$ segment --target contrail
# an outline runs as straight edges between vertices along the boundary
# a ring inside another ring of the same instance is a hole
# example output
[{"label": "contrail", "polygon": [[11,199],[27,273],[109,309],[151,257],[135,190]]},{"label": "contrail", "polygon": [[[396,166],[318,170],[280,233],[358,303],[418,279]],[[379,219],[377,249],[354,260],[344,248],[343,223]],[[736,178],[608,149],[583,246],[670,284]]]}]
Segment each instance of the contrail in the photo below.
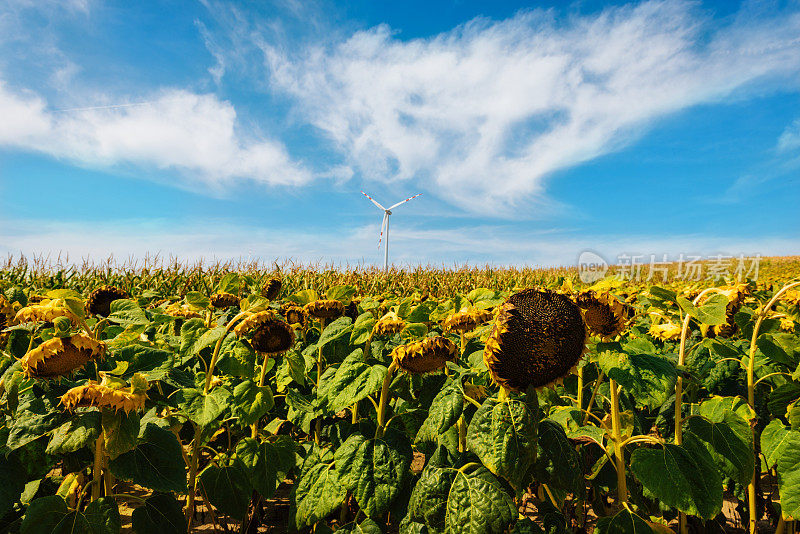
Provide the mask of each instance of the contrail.
[{"label": "contrail", "polygon": [[64,112],[85,111],[92,110],[111,109],[131,107],[148,105],[160,103],[173,102],[180,99],[173,99],[171,100],[164,100],[145,102],[123,104],[100,106],[59,109],[52,110],[52,112]]}]

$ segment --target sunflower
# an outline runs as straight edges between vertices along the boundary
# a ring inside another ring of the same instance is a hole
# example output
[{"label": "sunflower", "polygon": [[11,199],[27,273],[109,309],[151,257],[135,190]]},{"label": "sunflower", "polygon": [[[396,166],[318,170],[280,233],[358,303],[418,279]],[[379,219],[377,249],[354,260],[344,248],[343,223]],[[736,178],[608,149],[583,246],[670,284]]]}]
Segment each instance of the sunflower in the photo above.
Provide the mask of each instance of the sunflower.
[{"label": "sunflower", "polygon": [[14,323],[19,324],[33,322],[51,322],[58,317],[67,317],[74,325],[76,321],[76,317],[73,312],[58,299],[44,301],[40,304],[29,305],[19,310],[14,318]]},{"label": "sunflower", "polygon": [[674,341],[679,339],[681,334],[681,326],[675,324],[671,322],[667,322],[660,324],[653,324],[650,326],[649,333],[654,337],[663,341]]},{"label": "sunflower", "polygon": [[345,307],[344,316],[349,317],[354,323],[357,318],[359,314],[358,306],[357,302],[353,300]]},{"label": "sunflower", "polygon": [[306,304],[305,309],[308,314],[319,319],[324,319],[328,320],[337,318],[343,315],[345,311],[344,305],[339,300],[318,300]]},{"label": "sunflower", "polygon": [[279,318],[271,311],[263,311],[252,315],[241,322],[234,330],[237,335],[241,337],[246,333],[250,333],[252,347],[257,351],[269,354],[281,353],[291,348],[295,340],[294,331],[289,324]]},{"label": "sunflower", "polygon": [[111,303],[116,300],[130,297],[125,291],[113,286],[105,285],[92,291],[87,299],[85,307],[87,314],[92,315],[99,315],[105,317],[109,316],[111,312],[110,307]]},{"label": "sunflower", "polygon": [[0,295],[0,346],[4,346],[8,337],[8,333],[2,333],[2,330],[9,326],[13,320],[14,316],[14,309],[10,302],[2,295]]},{"label": "sunflower", "polygon": [[44,379],[62,377],[84,366],[88,361],[102,357],[104,353],[104,345],[84,334],[77,334],[67,337],[50,339],[29,352],[21,360],[22,370],[26,377]]},{"label": "sunflower", "polygon": [[741,308],[746,296],[750,294],[749,287],[745,284],[737,284],[722,288],[717,291],[728,298],[728,303],[726,307],[726,322],[719,325],[712,325],[707,331],[708,337],[713,337],[717,336],[724,337],[729,337],[735,334],[738,328],[735,322],[735,316]]},{"label": "sunflower", "polygon": [[277,278],[272,278],[262,287],[261,291],[261,295],[266,298],[270,300],[275,300],[279,296],[282,285],[281,280]]},{"label": "sunflower", "polygon": [[291,325],[298,325],[302,329],[306,326],[308,315],[304,308],[293,303],[289,306],[284,307],[282,313],[286,320]]},{"label": "sunflower", "polygon": [[391,354],[392,358],[396,361],[399,367],[408,373],[417,374],[429,373],[443,368],[446,362],[455,360],[458,351],[456,345],[446,337],[430,337],[414,342],[396,347]]},{"label": "sunflower", "polygon": [[123,410],[127,413],[134,411],[143,411],[145,406],[147,383],[141,376],[137,377],[141,384],[129,386],[121,381],[110,381],[104,376],[101,384],[90,380],[88,384],[72,388],[61,397],[61,404],[68,410],[74,411],[78,407],[112,408],[116,411]]},{"label": "sunflower", "polygon": [[780,317],[780,330],[787,332],[794,332],[795,328],[793,319],[789,317]]},{"label": "sunflower", "polygon": [[598,293],[593,290],[579,294],[576,298],[576,303],[583,311],[584,320],[590,332],[604,339],[612,338],[619,334],[625,329],[628,314],[624,305],[612,295],[607,292]]},{"label": "sunflower", "polygon": [[473,330],[482,323],[489,321],[492,317],[492,313],[487,310],[482,310],[472,307],[464,308],[458,312],[453,313],[446,317],[442,323],[444,330],[459,333],[465,333]]},{"label": "sunflower", "polygon": [[373,334],[380,336],[390,336],[400,332],[404,328],[406,323],[393,312],[389,312],[379,319],[375,324],[373,328]]},{"label": "sunflower", "polygon": [[196,311],[192,309],[189,305],[177,301],[165,307],[165,313],[174,317],[189,319],[194,318],[202,318],[202,315]]},{"label": "sunflower", "polygon": [[529,386],[544,387],[567,375],[583,356],[587,334],[580,309],[568,296],[547,290],[528,289],[513,295],[501,306],[484,351],[484,361],[496,383],[506,389],[525,391]]},{"label": "sunflower", "polygon": [[796,289],[790,289],[785,292],[783,296],[784,300],[795,306],[800,306],[800,290]]},{"label": "sunflower", "polygon": [[216,308],[226,308],[239,305],[240,299],[236,296],[232,294],[224,292],[220,292],[213,295],[210,300],[211,304]]}]

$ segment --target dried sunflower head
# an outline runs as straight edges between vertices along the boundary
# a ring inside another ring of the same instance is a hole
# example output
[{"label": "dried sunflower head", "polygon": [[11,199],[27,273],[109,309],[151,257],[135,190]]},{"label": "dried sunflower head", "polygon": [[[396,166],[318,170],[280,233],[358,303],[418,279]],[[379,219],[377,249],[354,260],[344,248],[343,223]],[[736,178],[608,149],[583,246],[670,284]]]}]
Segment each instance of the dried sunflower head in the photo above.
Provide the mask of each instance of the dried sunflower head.
[{"label": "dried sunflower head", "polygon": [[319,319],[334,319],[342,316],[346,310],[344,306],[339,300],[318,300],[306,304],[305,309],[308,314]]},{"label": "dried sunflower head", "polygon": [[349,317],[352,321],[356,320],[359,314],[358,305],[356,301],[352,301],[345,307],[344,316]]},{"label": "dried sunflower head", "polygon": [[624,305],[612,295],[607,292],[598,293],[593,291],[589,291],[577,295],[576,304],[583,310],[584,320],[590,332],[604,339],[611,338],[619,334],[625,329],[628,314]]},{"label": "dried sunflower head", "polygon": [[92,291],[87,299],[85,306],[87,314],[92,315],[97,315],[107,317],[111,312],[110,307],[111,303],[115,300],[128,298],[130,296],[123,290],[113,286],[106,285]]},{"label": "dried sunflower head", "polygon": [[401,320],[395,312],[389,312],[378,320],[373,327],[373,334],[380,336],[390,336],[400,332],[405,326],[405,321]]},{"label": "dried sunflower head", "polygon": [[291,325],[298,325],[301,329],[305,327],[307,322],[308,316],[304,308],[297,305],[286,306],[282,313],[286,320]]},{"label": "dried sunflower head", "polygon": [[746,284],[736,284],[721,288],[717,291],[728,298],[728,303],[726,307],[726,322],[719,325],[713,325],[709,327],[706,333],[709,337],[730,337],[734,335],[738,329],[735,319],[735,315],[739,312],[746,296],[750,294],[749,286]]},{"label": "dried sunflower head", "polygon": [[789,317],[781,317],[780,320],[780,330],[787,332],[794,332],[795,328],[793,319]]},{"label": "dried sunflower head", "polygon": [[442,323],[444,330],[459,333],[465,333],[473,330],[479,325],[491,319],[493,314],[487,310],[482,310],[472,307],[468,307],[449,315]]},{"label": "dried sunflower head", "polygon": [[254,349],[260,352],[271,354],[283,352],[291,348],[295,340],[294,331],[289,324],[279,318],[271,311],[267,310],[252,315],[241,322],[234,330],[238,337],[250,332],[251,343]]},{"label": "dried sunflower head", "polygon": [[565,295],[546,290],[529,289],[513,295],[501,306],[484,351],[484,361],[495,382],[506,389],[525,391],[529,386],[544,387],[567,375],[580,360],[584,352],[587,333],[580,309]]},{"label": "dried sunflower head", "polygon": [[89,361],[102,357],[104,353],[104,345],[84,334],[77,334],[62,338],[54,338],[46,341],[27,353],[21,360],[22,370],[26,377],[39,379],[60,378],[82,367]]},{"label": "dried sunflower head", "polygon": [[665,341],[674,341],[679,339],[681,334],[681,326],[675,324],[671,322],[667,322],[660,324],[651,324],[649,331],[650,335],[658,339]]},{"label": "dried sunflower head", "polygon": [[109,380],[105,375],[100,383],[91,381],[87,384],[70,389],[61,397],[61,404],[68,410],[74,410],[79,407],[111,408],[115,411],[123,410],[127,413],[134,411],[143,411],[145,406],[147,385],[147,381],[137,374],[129,387],[121,381]]},{"label": "dried sunflower head", "polygon": [[76,324],[76,317],[72,311],[59,299],[42,301],[42,303],[27,306],[19,310],[14,318],[14,323],[19,324],[33,322],[51,322],[58,317],[67,317],[74,324]]},{"label": "dried sunflower head", "polygon": [[216,308],[226,308],[239,305],[240,299],[236,296],[232,294],[224,292],[220,292],[213,295],[210,300],[211,304]]},{"label": "dried sunflower head", "polygon": [[446,361],[452,361],[456,358],[458,351],[456,345],[446,337],[430,337],[414,342],[396,347],[391,355],[401,369],[411,374],[420,374],[432,372],[444,368]]},{"label": "dried sunflower head", "polygon": [[0,330],[1,330],[9,326],[13,320],[15,314],[14,309],[11,303],[7,300],[5,296],[0,295]]},{"label": "dried sunflower head", "polygon": [[269,280],[262,288],[261,293],[262,296],[270,300],[275,300],[279,296],[282,285],[281,279],[274,278]]}]

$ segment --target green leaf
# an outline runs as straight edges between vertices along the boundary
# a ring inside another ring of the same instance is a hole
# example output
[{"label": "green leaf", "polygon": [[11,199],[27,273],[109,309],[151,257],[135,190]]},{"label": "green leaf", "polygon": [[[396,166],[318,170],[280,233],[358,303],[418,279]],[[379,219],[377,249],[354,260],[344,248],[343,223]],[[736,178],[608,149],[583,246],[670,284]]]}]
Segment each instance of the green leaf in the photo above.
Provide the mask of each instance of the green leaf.
[{"label": "green leaf", "polygon": [[542,460],[548,461],[552,468],[551,484],[565,491],[579,493],[584,485],[583,475],[579,459],[574,447],[569,441],[562,426],[550,419],[544,419],[539,424],[539,434],[538,443],[542,451]]},{"label": "green leaf", "polygon": [[352,331],[352,323],[349,317],[344,316],[335,320],[325,327],[325,328],[317,343],[317,347],[322,347],[331,342],[341,338],[348,334]]},{"label": "green leaf", "polygon": [[115,459],[120,455],[132,450],[136,447],[140,430],[140,418],[138,414],[134,412],[126,414],[122,411],[113,412],[107,410],[103,411],[101,422],[104,438],[105,449],[111,460]]},{"label": "green leaf", "polygon": [[388,428],[382,437],[369,439],[359,432],[352,435],[335,451],[335,463],[341,483],[348,491],[352,492],[360,507],[368,517],[375,518],[386,512],[395,499],[399,496],[408,476],[412,457],[412,452],[410,443],[404,434],[392,428]]},{"label": "green leaf", "polygon": [[180,504],[171,494],[161,493],[156,493],[146,499],[144,505],[133,510],[131,517],[133,530],[138,534],[185,534],[187,530],[187,524]]},{"label": "green leaf", "polygon": [[428,416],[423,423],[417,434],[416,440],[422,442],[436,442],[439,435],[443,433],[449,428],[457,422],[463,411],[464,401],[464,395],[458,379],[454,380],[440,390],[431,404]]},{"label": "green leaf", "polygon": [[408,510],[412,520],[422,522],[433,532],[446,532],[450,534],[498,534],[507,531],[518,514],[513,498],[505,489],[500,481],[488,469],[477,463],[470,463],[459,469],[437,466],[430,463],[424,470],[411,495]]},{"label": "green leaf", "polygon": [[326,297],[331,300],[337,300],[341,302],[345,305],[347,305],[351,302],[352,298],[356,291],[355,287],[347,285],[338,285],[330,288],[326,291]]},{"label": "green leaf", "polygon": [[110,307],[111,313],[108,317],[108,321],[125,326],[134,325],[148,325],[150,322],[145,312],[134,300],[126,299],[118,299],[111,302]]},{"label": "green leaf", "polygon": [[683,311],[696,319],[700,322],[707,325],[720,325],[727,321],[726,310],[728,302],[728,298],[720,294],[714,294],[706,299],[701,306],[696,306],[690,301],[684,297],[678,296],[676,301]]},{"label": "green leaf", "polygon": [[333,461],[316,463],[307,469],[298,480],[293,496],[296,509],[295,514],[295,522],[298,529],[312,525],[323,519],[341,506],[346,496],[347,491],[341,483]]},{"label": "green leaf", "polygon": [[20,526],[20,534],[92,534],[88,521],[81,513],[69,511],[65,502],[61,497],[53,495],[37,499],[32,501]]},{"label": "green leaf", "polygon": [[15,455],[10,457],[0,454],[0,480],[4,481],[0,486],[0,517],[2,517],[15,503],[19,501],[22,493],[25,489],[27,474],[23,466]]},{"label": "green leaf", "polygon": [[254,381],[246,380],[239,384],[234,388],[233,399],[234,403],[232,409],[234,416],[239,418],[240,425],[247,426],[255,423],[271,409],[274,405],[273,395],[269,386],[259,387]]},{"label": "green leaf", "polygon": [[55,430],[47,446],[46,452],[49,454],[64,454],[76,451],[86,446],[93,445],[100,433],[100,413],[96,411],[91,411],[77,414],[71,419],[63,424]]},{"label": "green leaf", "polygon": [[515,489],[521,489],[525,481],[525,477],[535,458],[536,452],[536,420],[526,404],[520,400],[509,398],[502,400],[490,398],[485,401],[472,418],[468,427],[466,443],[468,450],[476,454],[484,465],[494,474],[508,480]]},{"label": "green leaf", "polygon": [[760,334],[757,340],[757,346],[765,356],[774,362],[788,366],[793,369],[797,367],[800,362],[800,338],[794,334],[786,333],[773,334],[771,333]]},{"label": "green leaf", "polygon": [[654,531],[646,521],[626,508],[624,508],[615,515],[610,517],[600,517],[597,522],[595,533],[598,534],[654,534]]},{"label": "green leaf", "polygon": [[368,518],[359,524],[353,523],[348,524],[337,530],[336,532],[358,534],[382,534],[382,531],[379,525],[374,521]]},{"label": "green leaf", "polygon": [[695,515],[705,519],[711,519],[722,510],[722,480],[707,450],[691,433],[685,433],[683,445],[667,444],[653,448],[640,448],[634,451],[630,460],[630,469],[652,497],[689,515]]},{"label": "green leaf", "polygon": [[744,399],[737,397],[731,397],[714,396],[705,400],[700,404],[698,414],[704,417],[715,423],[725,422],[742,440],[748,443],[748,447],[751,447],[753,436],[751,426],[751,422],[755,417],[755,413],[750,407]]},{"label": "green leaf", "polygon": [[400,333],[400,337],[407,339],[414,339],[423,338],[427,335],[428,329],[427,325],[423,323],[416,323],[408,322]]},{"label": "green leaf", "polygon": [[305,305],[311,302],[318,300],[318,295],[316,291],[310,289],[307,289],[296,292],[285,299],[289,301],[295,302],[301,305]]},{"label": "green leaf", "polygon": [[259,442],[253,438],[244,438],[237,444],[236,455],[241,461],[246,471],[251,486],[267,499],[273,495],[279,482],[277,469],[280,463],[279,451],[269,442]]},{"label": "green leaf", "polygon": [[344,361],[336,368],[335,373],[322,384],[318,394],[327,406],[329,411],[336,412],[348,407],[374,393],[380,390],[388,370],[384,365],[378,364],[370,365],[364,362],[362,350],[358,348],[346,357]]},{"label": "green leaf", "polygon": [[22,397],[22,401],[12,422],[6,444],[9,450],[15,450],[39,438],[55,428],[63,421],[61,412],[48,397],[36,397],[32,395]]},{"label": "green leaf", "polygon": [[[116,361],[128,363],[122,377],[126,379],[131,377],[136,373],[146,373],[149,380],[158,380],[174,365],[175,357],[171,352],[156,348],[136,343],[122,348],[115,353]],[[156,370],[160,372],[153,372]]]},{"label": "green leaf", "polygon": [[235,295],[238,294],[241,282],[240,277],[238,273],[232,272],[233,273],[228,273],[223,276],[220,281],[216,288],[216,292],[221,292],[230,293]]},{"label": "green leaf", "polygon": [[[223,342],[221,347],[219,359],[217,363],[217,368],[224,374],[246,378],[253,378],[254,374],[256,359],[256,354],[249,346],[234,336],[227,336]],[[268,367],[274,365],[274,359],[269,358],[267,362]]]},{"label": "green leaf", "polygon": [[186,492],[186,480],[185,465],[181,451],[181,446],[174,434],[149,422],[145,427],[140,438],[140,442],[135,449],[123,454],[111,461],[109,466],[112,473],[118,478],[138,484],[156,491],[171,492]]},{"label": "green leaf", "polygon": [[205,396],[200,389],[190,388],[182,389],[178,396],[179,408],[193,421],[201,426],[205,426],[217,419],[228,408],[228,400],[231,395],[227,389],[218,386],[212,390]]},{"label": "green leaf", "polygon": [[786,414],[788,406],[800,397],[800,382],[789,381],[783,384],[773,390],[769,395],[767,406],[770,412],[777,417],[782,417]]},{"label": "green leaf", "polygon": [[800,519],[800,431],[792,430],[786,427],[778,420],[773,420],[763,431],[761,437],[761,446],[769,467],[775,465],[778,475],[778,486],[781,503],[781,508],[784,518],[791,519]]},{"label": "green leaf", "polygon": [[359,345],[365,343],[370,336],[376,321],[372,313],[366,312],[358,316],[353,326],[353,329],[351,333],[350,342],[351,345]]},{"label": "green leaf", "polygon": [[713,422],[703,416],[694,416],[686,420],[685,429],[695,435],[706,447],[721,473],[745,486],[750,482],[755,466],[753,453],[749,441],[743,440],[726,422]]},{"label": "green leaf", "polygon": [[248,508],[253,489],[250,483],[247,472],[241,460],[235,459],[227,465],[217,465],[213,463],[206,467],[200,475],[199,481],[211,504],[219,511],[239,521],[243,520]]},{"label": "green leaf", "polygon": [[86,508],[84,512],[85,517],[90,527],[92,534],[118,534],[121,529],[121,519],[118,506],[114,498],[102,497],[97,500],[90,503]]},{"label": "green leaf", "polygon": [[643,406],[653,410],[664,404],[673,393],[677,376],[676,370],[672,363],[663,357],[651,354],[625,353],[634,347],[625,346],[626,352],[621,352],[610,350],[602,351],[598,356],[598,364],[603,372],[611,379],[616,380],[625,391],[631,395],[638,406]]},{"label": "green leaf", "polygon": [[[197,309],[204,310],[210,306],[210,300],[206,296],[199,292],[193,291],[186,294],[185,300],[188,305]],[[232,292],[235,294],[238,291],[238,287],[236,291]]]}]

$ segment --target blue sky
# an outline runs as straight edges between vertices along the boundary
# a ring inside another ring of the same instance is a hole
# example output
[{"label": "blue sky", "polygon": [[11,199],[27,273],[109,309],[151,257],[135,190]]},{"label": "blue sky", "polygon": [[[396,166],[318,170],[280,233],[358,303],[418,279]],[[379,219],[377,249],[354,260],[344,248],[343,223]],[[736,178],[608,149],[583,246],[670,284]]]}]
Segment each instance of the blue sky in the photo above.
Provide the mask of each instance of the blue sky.
[{"label": "blue sky", "polygon": [[397,209],[392,217],[390,258],[398,264],[573,264],[582,250],[593,249],[612,261],[620,254],[774,255],[800,253],[797,209],[800,195],[800,1],[638,2],[319,1],[229,2],[105,2],[98,0],[0,0],[0,255],[68,255],[70,259],[140,258],[149,253],[189,260],[236,258],[350,264],[382,262],[377,244],[381,213],[358,192],[363,188],[386,206],[420,191],[423,196]]}]

